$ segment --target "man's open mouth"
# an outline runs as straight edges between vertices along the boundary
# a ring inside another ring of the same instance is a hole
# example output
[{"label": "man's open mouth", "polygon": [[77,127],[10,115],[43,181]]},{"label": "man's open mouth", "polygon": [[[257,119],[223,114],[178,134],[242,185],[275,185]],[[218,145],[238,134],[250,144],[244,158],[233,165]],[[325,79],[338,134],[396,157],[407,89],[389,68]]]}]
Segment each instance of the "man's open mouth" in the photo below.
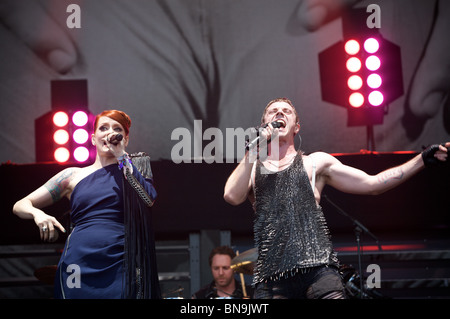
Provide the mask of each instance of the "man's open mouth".
[{"label": "man's open mouth", "polygon": [[284,119],[277,119],[276,122],[280,123],[281,127],[286,127],[286,123]]}]

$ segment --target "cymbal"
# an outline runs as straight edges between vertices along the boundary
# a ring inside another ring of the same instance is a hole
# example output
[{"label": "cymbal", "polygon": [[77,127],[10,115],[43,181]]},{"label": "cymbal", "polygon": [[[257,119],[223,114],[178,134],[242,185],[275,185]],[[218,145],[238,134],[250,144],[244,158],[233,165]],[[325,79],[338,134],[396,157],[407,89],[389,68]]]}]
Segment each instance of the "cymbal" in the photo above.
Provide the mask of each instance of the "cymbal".
[{"label": "cymbal", "polygon": [[253,248],[251,249],[246,251],[232,259],[231,263],[231,267],[234,271],[238,273],[242,273],[248,275],[252,275],[254,270],[254,267],[258,257],[258,252],[257,248]]},{"label": "cymbal", "polygon": [[57,266],[58,265],[52,265],[50,266],[46,266],[35,270],[34,273],[35,277],[39,280],[45,283],[50,285],[54,285],[54,279],[56,274]]}]

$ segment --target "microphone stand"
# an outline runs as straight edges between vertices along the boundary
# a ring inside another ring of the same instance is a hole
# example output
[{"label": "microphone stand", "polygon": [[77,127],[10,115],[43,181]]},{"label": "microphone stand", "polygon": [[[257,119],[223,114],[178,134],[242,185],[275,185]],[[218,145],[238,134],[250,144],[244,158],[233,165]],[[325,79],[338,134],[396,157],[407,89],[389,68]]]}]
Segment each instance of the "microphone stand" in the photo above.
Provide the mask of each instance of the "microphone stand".
[{"label": "microphone stand", "polygon": [[358,265],[360,277],[361,300],[364,296],[364,292],[363,275],[362,271],[361,250],[361,234],[364,232],[368,234],[375,240],[380,251],[382,250],[382,248],[377,237],[372,233],[360,222],[348,214],[332,201],[331,201],[327,195],[322,195],[322,198],[326,199],[340,214],[346,217],[352,221],[354,226],[355,226],[354,230],[356,238],[357,246]]}]

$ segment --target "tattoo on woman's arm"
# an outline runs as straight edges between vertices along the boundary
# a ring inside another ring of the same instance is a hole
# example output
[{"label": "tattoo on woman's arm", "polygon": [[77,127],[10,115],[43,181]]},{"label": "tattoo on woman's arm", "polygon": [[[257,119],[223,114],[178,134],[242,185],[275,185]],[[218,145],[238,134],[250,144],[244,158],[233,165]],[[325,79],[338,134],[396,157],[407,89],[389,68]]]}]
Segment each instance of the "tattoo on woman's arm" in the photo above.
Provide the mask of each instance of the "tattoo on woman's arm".
[{"label": "tattoo on woman's arm", "polygon": [[55,202],[61,199],[61,196],[63,191],[70,181],[70,177],[72,176],[73,172],[72,170],[67,170],[59,176],[51,179],[44,185],[46,188],[50,193],[54,202]]}]

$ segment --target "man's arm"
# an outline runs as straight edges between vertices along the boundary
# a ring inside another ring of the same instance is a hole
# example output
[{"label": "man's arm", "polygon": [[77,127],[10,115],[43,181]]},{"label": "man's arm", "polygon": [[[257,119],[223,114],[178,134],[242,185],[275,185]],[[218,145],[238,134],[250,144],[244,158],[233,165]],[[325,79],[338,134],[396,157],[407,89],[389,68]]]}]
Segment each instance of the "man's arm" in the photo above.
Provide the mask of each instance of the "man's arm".
[{"label": "man's arm", "polygon": [[251,175],[253,167],[253,161],[250,161],[251,157],[248,151],[244,157],[229,177],[225,185],[224,193],[224,197],[225,201],[233,205],[238,205],[244,202],[247,198],[251,190]]},{"label": "man's arm", "polygon": [[[378,195],[398,186],[419,172],[425,167],[424,162],[423,155],[419,154],[410,160],[403,164],[386,170],[374,175],[370,175],[360,170],[343,164],[331,155],[323,153],[322,157],[324,165],[322,174],[325,178],[326,183],[335,188],[344,192],[356,194]],[[440,161],[447,161],[447,151],[446,147],[450,147],[450,143],[446,143],[445,147],[441,145],[437,151],[430,155]]]}]

